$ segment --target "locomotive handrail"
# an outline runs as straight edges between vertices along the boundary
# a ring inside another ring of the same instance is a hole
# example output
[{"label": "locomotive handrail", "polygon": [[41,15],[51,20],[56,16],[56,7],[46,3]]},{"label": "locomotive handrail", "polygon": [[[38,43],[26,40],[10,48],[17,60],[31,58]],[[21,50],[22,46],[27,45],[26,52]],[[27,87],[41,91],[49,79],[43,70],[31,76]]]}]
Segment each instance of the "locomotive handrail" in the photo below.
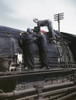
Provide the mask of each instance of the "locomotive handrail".
[{"label": "locomotive handrail", "polygon": [[8,78],[15,77],[23,76],[28,75],[26,76],[33,75],[37,75],[44,74],[48,73],[46,74],[50,73],[50,74],[64,72],[64,73],[68,72],[66,73],[71,72],[75,72],[76,70],[76,68],[65,68],[67,69],[63,68],[50,68],[52,69],[42,70],[37,70],[31,71],[33,70],[29,71],[12,71],[12,73],[7,71],[6,73],[4,72],[0,72],[0,79],[2,79],[8,77]]}]

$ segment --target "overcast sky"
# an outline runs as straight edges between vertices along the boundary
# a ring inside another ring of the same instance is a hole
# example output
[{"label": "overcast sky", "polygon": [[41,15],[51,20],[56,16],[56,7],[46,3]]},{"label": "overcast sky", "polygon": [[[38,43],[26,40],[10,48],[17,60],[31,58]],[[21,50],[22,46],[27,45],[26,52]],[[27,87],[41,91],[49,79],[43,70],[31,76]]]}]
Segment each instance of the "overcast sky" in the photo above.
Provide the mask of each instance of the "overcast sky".
[{"label": "overcast sky", "polygon": [[39,20],[50,19],[52,21],[53,27],[56,31],[57,29],[57,23],[58,22],[54,21],[54,14],[60,13],[64,12],[64,20],[62,20],[60,21],[61,25],[61,30],[62,32],[66,32],[76,34],[76,0],[0,0],[0,25],[6,26],[19,29],[24,30],[26,30],[29,26],[29,28],[33,28],[35,25],[35,23],[33,21],[34,18],[38,18]]}]

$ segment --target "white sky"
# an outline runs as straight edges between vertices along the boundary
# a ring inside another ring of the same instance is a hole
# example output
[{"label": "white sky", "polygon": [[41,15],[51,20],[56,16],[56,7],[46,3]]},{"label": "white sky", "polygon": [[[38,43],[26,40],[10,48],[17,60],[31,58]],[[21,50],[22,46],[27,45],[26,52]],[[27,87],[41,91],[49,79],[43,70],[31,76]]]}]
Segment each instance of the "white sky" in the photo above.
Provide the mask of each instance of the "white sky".
[{"label": "white sky", "polygon": [[29,28],[33,28],[35,25],[35,23],[33,21],[34,18],[38,18],[39,20],[50,19],[52,21],[53,27],[56,31],[58,27],[57,25],[58,25],[56,21],[54,21],[54,14],[60,13],[64,12],[64,20],[61,20],[61,30],[62,32],[66,32],[76,34],[76,0],[0,0],[0,25],[6,26],[19,29],[24,30],[26,30],[29,26]]}]

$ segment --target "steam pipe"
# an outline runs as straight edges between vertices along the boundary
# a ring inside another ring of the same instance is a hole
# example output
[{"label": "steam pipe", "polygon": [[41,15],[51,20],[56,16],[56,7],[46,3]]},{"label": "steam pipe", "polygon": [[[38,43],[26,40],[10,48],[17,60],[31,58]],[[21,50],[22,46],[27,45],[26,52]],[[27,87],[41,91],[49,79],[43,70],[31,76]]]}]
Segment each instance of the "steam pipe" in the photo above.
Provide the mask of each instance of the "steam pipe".
[{"label": "steam pipe", "polygon": [[[33,92],[37,93],[39,91],[35,88],[31,88],[31,89],[24,90],[16,91],[5,93],[0,93],[0,99],[5,99],[9,98],[14,97],[14,98],[19,96],[28,94]],[[75,84],[72,82],[68,82],[59,84],[55,85],[57,84],[53,85],[44,86],[43,90],[45,90],[54,88],[58,87],[56,88],[61,87],[71,85],[73,85],[70,87],[61,89],[61,91],[66,91],[64,90],[68,91],[68,89],[76,89],[76,86],[73,86]],[[56,90],[53,90],[53,92],[51,90],[51,93],[54,93],[54,94],[60,92],[60,89]],[[41,94],[44,96],[48,94],[48,92],[47,92]]]}]

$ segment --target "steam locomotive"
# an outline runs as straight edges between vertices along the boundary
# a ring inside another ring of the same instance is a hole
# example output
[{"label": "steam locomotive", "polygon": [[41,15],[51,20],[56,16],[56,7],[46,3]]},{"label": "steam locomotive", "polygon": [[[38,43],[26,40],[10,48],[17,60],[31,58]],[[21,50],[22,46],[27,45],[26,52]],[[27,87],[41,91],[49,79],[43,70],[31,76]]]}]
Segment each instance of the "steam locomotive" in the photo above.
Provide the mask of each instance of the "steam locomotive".
[{"label": "steam locomotive", "polygon": [[[30,95],[34,95],[36,93],[38,94],[36,99],[40,100],[39,99],[42,92],[43,90],[43,92],[45,95],[47,91],[52,91],[56,89],[59,89],[71,86],[73,86],[75,85],[75,81],[76,63],[76,46],[75,48],[76,42],[76,36],[67,33],[61,32],[60,34],[60,38],[56,40],[51,39],[51,37],[49,40],[49,33],[48,31],[46,35],[48,47],[48,54],[50,69],[45,70],[41,70],[40,67],[40,62],[38,52],[38,48],[36,44],[34,43],[35,50],[34,53],[35,64],[36,64],[35,70],[32,70],[26,71],[25,67],[24,69],[23,54],[21,48],[18,41],[19,41],[20,37],[19,33],[25,31],[2,26],[0,26],[0,100],[17,100],[17,98],[21,98],[25,97],[25,99],[25,100],[30,100]],[[50,87],[50,84],[57,84],[61,85],[59,86]],[[32,97],[33,99],[34,100],[36,98]],[[58,34],[58,33],[56,30],[55,32]],[[24,100],[24,99],[20,99],[20,100]],[[35,88],[36,90],[33,89]],[[49,85],[49,89],[48,87]],[[42,91],[40,91],[41,89]],[[51,98],[50,100],[52,100]],[[15,92],[12,92],[13,91]]]}]

